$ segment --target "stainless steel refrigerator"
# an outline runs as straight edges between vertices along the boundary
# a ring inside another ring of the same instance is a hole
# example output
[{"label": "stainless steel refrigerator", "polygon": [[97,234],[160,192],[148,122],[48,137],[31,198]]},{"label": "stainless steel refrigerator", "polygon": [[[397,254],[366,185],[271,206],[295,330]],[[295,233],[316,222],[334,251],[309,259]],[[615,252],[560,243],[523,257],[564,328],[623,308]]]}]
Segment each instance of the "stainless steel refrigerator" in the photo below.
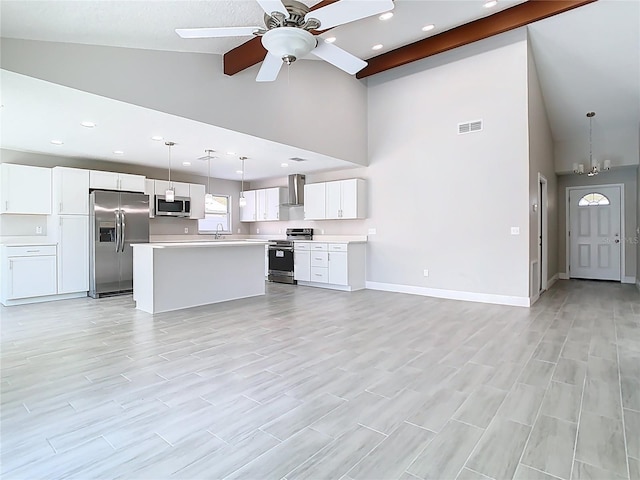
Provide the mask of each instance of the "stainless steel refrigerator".
[{"label": "stainless steel refrigerator", "polygon": [[146,194],[95,190],[90,193],[90,225],[91,229],[90,244],[90,288],[89,295],[94,298],[106,295],[129,292],[133,290],[133,252],[132,243],[147,243],[149,239],[149,198]]}]

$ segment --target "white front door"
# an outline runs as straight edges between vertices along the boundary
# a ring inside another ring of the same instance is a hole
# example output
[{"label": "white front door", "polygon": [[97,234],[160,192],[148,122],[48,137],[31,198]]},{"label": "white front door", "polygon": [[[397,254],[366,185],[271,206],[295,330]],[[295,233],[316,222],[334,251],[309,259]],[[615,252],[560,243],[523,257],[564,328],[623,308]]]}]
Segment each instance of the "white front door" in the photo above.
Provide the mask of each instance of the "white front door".
[{"label": "white front door", "polygon": [[570,190],[570,277],[574,278],[621,281],[621,196],[620,187],[594,187]]}]

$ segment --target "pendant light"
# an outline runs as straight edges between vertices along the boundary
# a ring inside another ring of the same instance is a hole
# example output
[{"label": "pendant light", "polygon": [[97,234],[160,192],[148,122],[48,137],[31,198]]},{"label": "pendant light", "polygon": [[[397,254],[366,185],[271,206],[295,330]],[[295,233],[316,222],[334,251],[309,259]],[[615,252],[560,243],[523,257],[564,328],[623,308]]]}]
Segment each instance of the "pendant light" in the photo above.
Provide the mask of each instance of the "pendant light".
[{"label": "pendant light", "polygon": [[213,208],[214,202],[214,198],[211,192],[210,181],[210,163],[212,158],[217,158],[212,155],[214,152],[213,148],[205,150],[206,155],[198,159],[201,160],[208,160],[207,188],[207,192],[205,195],[205,207],[209,210]]},{"label": "pendant light", "polygon": [[169,153],[168,154],[169,162],[169,166],[168,181],[169,185],[165,193],[165,202],[174,202],[175,198],[175,191],[172,186],[171,179],[171,148],[176,144],[173,142],[165,142],[165,145],[168,146]]},{"label": "pendant light", "polygon": [[[588,170],[586,171],[587,175],[591,177],[599,174],[601,170],[600,164],[596,161],[595,164],[593,160],[592,147],[592,125],[593,117],[597,114],[594,112],[588,112],[586,115],[589,120],[589,161]],[[585,172],[584,164],[573,163],[573,172],[580,175],[584,174]],[[604,163],[602,170],[610,170],[610,160],[606,159]]]},{"label": "pendant light", "polygon": [[248,157],[240,157],[241,163],[241,169],[242,173],[241,182],[241,189],[239,201],[239,206],[241,207],[245,207],[247,203],[245,198],[244,195],[244,179],[245,165],[245,161]]}]

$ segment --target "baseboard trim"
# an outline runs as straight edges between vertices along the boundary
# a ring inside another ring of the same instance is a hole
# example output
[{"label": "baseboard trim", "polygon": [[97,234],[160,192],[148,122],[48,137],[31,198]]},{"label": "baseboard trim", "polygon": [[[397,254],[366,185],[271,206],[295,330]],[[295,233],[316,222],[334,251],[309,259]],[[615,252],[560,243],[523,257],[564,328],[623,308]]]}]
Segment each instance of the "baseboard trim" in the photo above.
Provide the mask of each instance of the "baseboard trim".
[{"label": "baseboard trim", "polygon": [[558,278],[558,279],[565,280],[569,280],[570,278],[569,274],[567,273],[560,272],[557,274]]},{"label": "baseboard trim", "polygon": [[47,302],[51,301],[55,301],[78,298],[87,297],[87,292],[78,292],[76,293],[62,294],[50,295],[38,297],[32,297],[20,299],[12,300],[6,300],[1,303],[5,306],[13,306]]},{"label": "baseboard trim", "polygon": [[636,284],[636,277],[634,276],[626,276],[622,278],[621,282],[625,284]]},{"label": "baseboard trim", "polygon": [[439,289],[387,283],[366,281],[366,289],[419,295],[438,298],[494,304],[511,306],[528,307],[531,305],[531,299],[526,297],[509,296],[503,295],[487,294]]},{"label": "baseboard trim", "polygon": [[559,274],[558,273],[556,274],[548,280],[547,285],[547,290],[548,290],[557,282],[559,278]]},{"label": "baseboard trim", "polygon": [[639,291],[640,291],[640,281],[639,279],[636,283],[636,286]]}]

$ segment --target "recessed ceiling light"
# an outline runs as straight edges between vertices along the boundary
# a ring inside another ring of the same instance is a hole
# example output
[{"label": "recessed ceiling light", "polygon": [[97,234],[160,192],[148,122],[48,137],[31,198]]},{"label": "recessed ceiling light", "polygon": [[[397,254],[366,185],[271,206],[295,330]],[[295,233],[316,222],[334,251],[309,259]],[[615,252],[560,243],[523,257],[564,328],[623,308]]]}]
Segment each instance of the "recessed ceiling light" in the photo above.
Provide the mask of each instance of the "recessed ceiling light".
[{"label": "recessed ceiling light", "polygon": [[60,140],[51,140],[50,143],[56,145],[63,145],[64,142]]},{"label": "recessed ceiling light", "polygon": [[336,37],[329,37],[324,40],[325,43],[334,43],[336,41]]},{"label": "recessed ceiling light", "polygon": [[393,12],[386,12],[379,16],[379,19],[385,21],[383,20],[387,20],[393,17]]},{"label": "recessed ceiling light", "polygon": [[227,151],[227,153],[226,151],[227,155],[235,155],[236,153],[232,151]]},{"label": "recessed ceiling light", "polygon": [[434,29],[435,27],[435,25],[434,24],[430,24],[428,25],[424,25],[426,26],[422,27],[422,31],[424,31],[426,32]]},{"label": "recessed ceiling light", "polygon": [[93,128],[97,125],[93,122],[89,121],[84,121],[80,124],[84,127],[89,128]]},{"label": "recessed ceiling light", "polygon": [[181,165],[186,166],[191,166],[191,162],[187,161],[185,161],[181,163],[183,164]]},{"label": "recessed ceiling light", "polygon": [[497,5],[497,0],[492,0],[483,4],[483,7],[486,8],[491,8]]},{"label": "recessed ceiling light", "polygon": [[118,155],[123,155],[124,153],[124,151],[120,150],[115,150],[114,149],[113,154]]},{"label": "recessed ceiling light", "polygon": [[237,170],[236,172],[237,174],[241,174],[244,172],[241,170]]},{"label": "recessed ceiling light", "polygon": [[281,163],[281,167],[285,168],[289,166],[288,163]]},{"label": "recessed ceiling light", "polygon": [[377,44],[372,47],[373,50],[379,50],[383,48],[383,45],[381,44]]},{"label": "recessed ceiling light", "polygon": [[162,141],[163,139],[163,137],[158,135],[154,136],[152,136],[151,139],[155,141]]}]

